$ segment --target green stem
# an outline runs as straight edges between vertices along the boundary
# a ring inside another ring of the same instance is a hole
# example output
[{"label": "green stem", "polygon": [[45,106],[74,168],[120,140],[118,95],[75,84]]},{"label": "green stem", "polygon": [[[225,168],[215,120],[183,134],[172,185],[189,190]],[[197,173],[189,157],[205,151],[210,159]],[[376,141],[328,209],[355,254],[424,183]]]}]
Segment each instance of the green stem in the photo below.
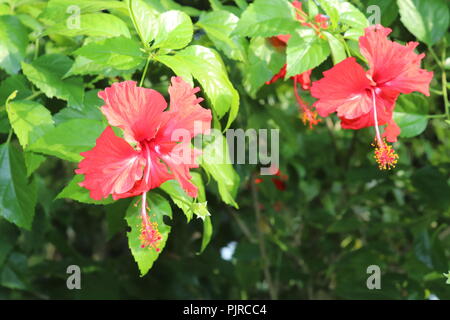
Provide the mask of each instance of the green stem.
[{"label": "green stem", "polygon": [[128,8],[129,13],[135,29],[138,35],[145,47],[148,47],[148,43],[145,43],[144,39],[141,33],[137,23],[136,20],[134,12],[132,8],[132,0],[129,0],[128,3],[129,3]]},{"label": "green stem", "polygon": [[36,97],[42,94],[44,92],[40,91],[36,91],[38,92],[35,92],[29,96],[24,99],[25,100],[32,100]]},{"label": "green stem", "polygon": [[41,38],[37,37],[35,41],[35,46],[34,59],[37,59],[39,54],[39,39]]},{"label": "green stem", "polygon": [[11,140],[12,134],[13,133],[12,128],[9,132],[7,139],[6,144],[9,144],[10,140]]},{"label": "green stem", "polygon": [[270,297],[273,301],[277,299],[277,292],[271,277],[269,257],[268,256],[263,233],[261,229],[262,218],[259,199],[258,198],[258,192],[256,186],[254,182],[254,178],[252,178],[251,184],[250,182],[253,205],[255,213],[256,219],[257,231],[260,253],[262,260],[263,270],[264,274],[269,290]]},{"label": "green stem", "polygon": [[432,56],[435,61],[440,68],[443,69],[443,65],[442,65],[440,60],[438,56],[434,50],[430,45],[428,48],[430,53],[431,53]]},{"label": "green stem", "polygon": [[439,114],[437,115],[427,115],[427,118],[432,119],[446,118],[448,116],[445,114]]},{"label": "green stem", "polygon": [[141,79],[139,83],[140,88],[141,87],[143,86],[143,81],[144,83],[145,78],[149,65],[151,59],[150,55],[147,59]]},{"label": "green stem", "polygon": [[14,13],[15,9],[15,5],[13,1],[11,0],[8,1],[11,13],[11,15],[14,15],[15,11]]},{"label": "green stem", "polygon": [[442,90],[444,102],[445,109],[445,113],[448,119],[450,119],[450,105],[448,97],[447,84],[447,78],[445,69],[446,51],[446,40],[445,37],[443,43],[442,60]]},{"label": "green stem", "polygon": [[442,91],[431,88],[430,87],[430,92],[432,92],[438,95],[443,95],[443,92]]},{"label": "green stem", "polygon": [[345,39],[343,38],[340,39],[344,46],[345,50],[347,54],[347,57],[351,57],[352,56],[349,48],[347,44]]}]

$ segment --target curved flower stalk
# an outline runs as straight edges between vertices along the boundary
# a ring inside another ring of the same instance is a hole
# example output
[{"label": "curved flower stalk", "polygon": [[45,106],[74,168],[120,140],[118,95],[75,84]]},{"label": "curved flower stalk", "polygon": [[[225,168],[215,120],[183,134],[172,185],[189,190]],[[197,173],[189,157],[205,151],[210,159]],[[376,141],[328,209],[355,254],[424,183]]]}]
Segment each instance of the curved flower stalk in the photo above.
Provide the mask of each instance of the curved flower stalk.
[{"label": "curved flower stalk", "polygon": [[[375,130],[375,158],[379,165],[380,169],[390,169],[396,165],[398,158],[391,146],[386,142],[396,142],[401,130],[392,118],[396,100],[401,93],[406,94],[417,91],[429,96],[429,85],[434,73],[420,68],[421,61],[426,54],[415,54],[414,49],[418,46],[418,42],[410,42],[404,45],[391,41],[386,37],[393,31],[378,24],[365,29],[365,35],[359,38],[359,45],[361,53],[367,60],[369,67],[367,71],[351,57],[344,60],[323,73],[324,77],[320,80],[313,83],[311,90],[312,96],[318,99],[314,104],[320,116],[324,117],[336,112],[341,121],[342,128],[356,130],[373,126]],[[379,127],[386,125],[381,135]]]},{"label": "curved flower stalk", "polygon": [[[97,140],[94,148],[80,154],[84,157],[75,173],[85,175],[85,180],[79,184],[90,191],[90,197],[97,201],[112,195],[113,200],[142,195],[141,214],[142,221],[140,238],[142,246],[156,249],[161,238],[156,222],[151,222],[147,214],[146,194],[150,190],[159,186],[167,180],[176,179],[189,196],[196,197],[198,189],[191,181],[189,170],[198,166],[194,160],[201,152],[191,147],[191,140],[195,134],[208,133],[212,117],[210,111],[199,106],[202,99],[195,97],[200,88],[193,88],[179,77],[172,77],[169,88],[170,106],[168,110],[164,97],[157,91],[136,86],[134,80],[116,83],[100,92],[99,96],[105,103],[101,110],[108,120],[109,125]],[[124,139],[117,136],[111,126],[121,128]]]},{"label": "curved flower stalk", "polygon": [[[301,98],[298,92],[298,84],[300,84],[303,90],[309,90],[311,86],[311,82],[310,77],[313,70],[307,70],[305,72],[292,77],[294,84],[293,86],[294,92],[299,108],[300,117],[304,125],[308,125],[311,130],[315,124],[316,126],[321,120],[317,118],[318,114]],[[320,30],[328,28],[328,18],[320,13],[316,15],[313,22],[308,22],[308,16],[302,9],[302,3],[298,1],[293,1],[292,4],[295,8],[296,12],[296,17],[302,26],[308,27],[314,29],[319,36],[322,36]],[[279,35],[270,38],[272,45],[279,48],[285,48],[289,39],[290,39],[291,35]],[[273,76],[271,80],[267,81],[266,84],[271,84],[275,82],[279,79],[284,79],[286,75],[287,65],[285,64],[276,75]]]}]

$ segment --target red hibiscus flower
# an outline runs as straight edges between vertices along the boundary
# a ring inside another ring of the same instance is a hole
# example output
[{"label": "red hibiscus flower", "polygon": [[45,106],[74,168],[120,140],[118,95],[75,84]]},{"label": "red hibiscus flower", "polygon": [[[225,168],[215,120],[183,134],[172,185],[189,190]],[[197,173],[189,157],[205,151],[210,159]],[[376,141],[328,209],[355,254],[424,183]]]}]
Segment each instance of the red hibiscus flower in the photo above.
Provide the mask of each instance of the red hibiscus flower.
[{"label": "red hibiscus flower", "polygon": [[[316,126],[321,120],[317,118],[317,112],[311,109],[311,107],[302,99],[298,93],[298,84],[300,84],[303,90],[309,90],[311,85],[310,77],[312,70],[309,70],[301,74],[291,77],[294,82],[294,91],[303,123],[308,124],[311,130],[315,124]],[[316,31],[319,36],[321,36],[320,30],[328,28],[328,18],[321,14],[317,14],[314,19],[314,22],[308,22],[308,16],[302,9],[302,3],[298,1],[293,1],[292,5],[296,8],[296,19],[304,26],[312,28]],[[269,38],[273,46],[280,48],[285,48],[290,37],[290,35],[280,35]],[[276,75],[273,76],[271,80],[267,81],[266,84],[271,84],[275,82],[279,79],[284,79],[286,73],[287,65],[285,64]]]},{"label": "red hibiscus flower", "polygon": [[[272,174],[276,176],[271,178],[272,182],[277,189],[281,191],[285,191],[286,189],[286,185],[285,181],[287,181],[289,177],[288,176],[288,175],[281,173],[279,169],[275,168],[274,169]],[[255,178],[254,179],[254,183],[257,184],[264,182],[265,181],[261,178],[257,177]]]},{"label": "red hibiscus flower", "polygon": [[169,88],[170,106],[168,110],[164,97],[157,91],[136,86],[134,80],[116,83],[100,92],[99,96],[106,104],[100,108],[110,125],[122,129],[124,138],[118,137],[109,125],[97,140],[95,146],[90,150],[80,154],[84,157],[75,173],[85,175],[85,180],[79,184],[90,191],[90,197],[98,201],[111,195],[113,199],[117,199],[142,195],[142,215],[141,238],[142,246],[155,248],[160,238],[156,224],[149,221],[146,210],[146,192],[159,186],[167,180],[176,179],[184,190],[192,197],[197,197],[197,188],[190,180],[189,168],[199,167],[194,160],[201,152],[191,148],[190,141],[195,134],[209,132],[211,120],[211,111],[203,108],[198,104],[203,100],[195,95],[200,88],[193,88],[179,77],[173,77]]},{"label": "red hibiscus flower", "polygon": [[[353,57],[346,59],[324,73],[324,78],[313,83],[311,90],[311,95],[318,99],[314,104],[320,116],[324,117],[336,112],[341,121],[342,127],[346,129],[360,129],[374,125],[376,133],[375,157],[381,169],[389,169],[396,164],[398,157],[393,150],[386,142],[395,142],[401,130],[393,120],[393,112],[396,100],[400,93],[406,94],[417,91],[429,96],[429,86],[433,73],[420,68],[420,64],[425,54],[417,54],[413,51],[417,46],[418,42],[410,42],[404,45],[388,40],[387,36],[391,33],[391,29],[377,25],[365,28],[365,35],[359,38],[360,51],[367,60],[370,69],[366,71],[356,61]],[[383,135],[380,134],[379,126],[386,125]]]}]

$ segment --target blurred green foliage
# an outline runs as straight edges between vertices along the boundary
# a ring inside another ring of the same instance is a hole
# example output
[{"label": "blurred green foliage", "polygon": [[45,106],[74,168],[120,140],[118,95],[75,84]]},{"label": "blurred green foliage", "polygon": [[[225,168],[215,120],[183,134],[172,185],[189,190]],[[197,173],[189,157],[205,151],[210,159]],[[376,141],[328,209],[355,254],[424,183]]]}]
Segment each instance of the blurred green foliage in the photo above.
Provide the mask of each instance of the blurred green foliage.
[{"label": "blurred green foliage", "polygon": [[[194,78],[204,89],[208,80],[195,66],[185,70],[187,63],[202,53],[215,61],[209,66],[221,80],[228,102],[219,101],[220,92],[210,87],[206,104],[216,110],[215,127],[248,128],[271,128],[280,130],[280,177],[258,176],[258,167],[251,165],[234,165],[240,180],[233,176],[231,190],[224,191],[215,175],[217,168],[198,170],[197,179],[204,180],[208,209],[214,232],[208,246],[199,254],[206,244],[202,234],[211,234],[209,221],[205,223],[182,205],[170,185],[151,192],[150,199],[172,198],[172,218],[160,216],[171,230],[164,249],[148,274],[142,278],[129,248],[125,215],[136,199],[125,199],[94,204],[72,180],[79,154],[95,140],[105,123],[98,109],[97,91],[120,79],[140,79],[145,62],[137,40],[159,37],[144,29],[135,34],[127,9],[121,1],[80,1],[82,14],[91,15],[82,32],[66,32],[64,22],[63,0],[39,1],[0,1],[0,52],[14,53],[0,61],[0,159],[0,245],[0,299],[409,299],[450,299],[450,288],[443,273],[449,272],[450,240],[450,121],[444,117],[447,85],[443,80],[449,67],[448,1],[390,0],[353,1],[349,21],[360,11],[367,14],[367,5],[380,5],[382,24],[393,28],[392,38],[399,42],[422,41],[417,51],[427,53],[423,67],[435,72],[430,98],[415,94],[400,97],[395,116],[402,129],[402,135],[395,147],[400,157],[397,167],[390,171],[379,171],[373,159],[372,128],[354,131],[340,129],[337,118],[326,118],[312,130],[302,124],[290,81],[279,81],[271,86],[264,85],[281,67],[285,58],[262,38],[247,39],[243,36],[271,36],[273,31],[238,24],[243,11],[249,8],[246,19],[255,18],[245,1],[196,0],[192,1],[146,0],[146,14],[176,10],[183,34],[190,33],[189,18],[194,24],[193,46],[183,49],[190,41],[190,36],[175,40],[163,33],[155,44],[178,50],[178,56],[186,58],[177,66],[171,51],[151,62],[144,85],[165,93],[169,77],[175,72]],[[15,100],[26,101],[13,110],[26,106],[35,110],[34,127],[22,122],[22,135],[13,135],[4,104],[13,90],[18,90]],[[74,264],[82,268],[81,290],[68,290],[66,268]],[[370,264],[381,267],[381,290],[369,290],[366,284]],[[320,79],[323,71],[333,67],[333,59],[329,58],[312,72],[312,80]],[[319,1],[333,20],[335,1]],[[274,10],[267,13],[282,21],[289,12],[278,15]],[[422,8],[423,18],[411,9],[411,5]],[[111,56],[94,54],[103,47]],[[240,104],[236,119],[237,103],[235,90],[239,92]],[[308,3],[305,10],[319,10],[314,4]],[[280,22],[278,27],[290,29],[289,22]],[[71,149],[57,148],[70,140]],[[412,18],[423,22],[411,26]],[[313,102],[305,92],[303,99]],[[365,24],[357,19],[356,26]]]}]

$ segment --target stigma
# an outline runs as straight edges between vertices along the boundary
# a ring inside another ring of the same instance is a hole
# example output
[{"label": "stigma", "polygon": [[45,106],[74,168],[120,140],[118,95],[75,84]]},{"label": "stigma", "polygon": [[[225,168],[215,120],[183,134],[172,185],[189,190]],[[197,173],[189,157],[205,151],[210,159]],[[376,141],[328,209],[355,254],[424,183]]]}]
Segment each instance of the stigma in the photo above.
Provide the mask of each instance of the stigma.
[{"label": "stigma", "polygon": [[373,145],[375,145],[374,157],[378,164],[380,170],[390,170],[395,167],[399,158],[392,146],[387,144],[385,139],[381,140],[377,140]]}]

